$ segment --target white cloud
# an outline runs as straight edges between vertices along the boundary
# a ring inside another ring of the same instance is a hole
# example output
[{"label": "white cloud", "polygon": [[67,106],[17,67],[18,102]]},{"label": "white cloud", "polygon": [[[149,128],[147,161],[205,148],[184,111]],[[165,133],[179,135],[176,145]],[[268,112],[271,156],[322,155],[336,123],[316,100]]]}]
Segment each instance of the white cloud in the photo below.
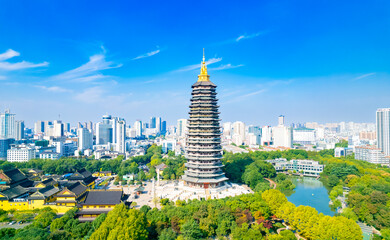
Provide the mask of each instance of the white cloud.
[{"label": "white cloud", "polygon": [[253,96],[258,95],[267,91],[267,89],[262,89],[252,92],[242,95],[235,97],[228,101],[224,102],[224,104],[232,103],[237,102],[243,101],[244,100],[249,97]]},{"label": "white cloud", "polygon": [[109,77],[100,73],[100,71],[114,68],[118,68],[122,66],[122,64],[115,64],[111,61],[106,61],[106,58],[104,54],[97,54],[90,57],[88,62],[76,68],[63,73],[53,77],[57,80],[68,80],[80,82],[89,82],[94,81],[99,79],[103,79]]},{"label": "white cloud", "polygon": [[7,51],[1,54],[0,55],[0,61],[2,61],[18,56],[20,56],[20,53],[15,51],[11,49],[8,49]]},{"label": "white cloud", "polygon": [[36,86],[44,90],[46,90],[50,92],[71,92],[69,91],[71,90],[67,89],[57,86],[53,86],[49,87],[45,86]]},{"label": "white cloud", "polygon": [[157,50],[153,51],[152,51],[138,56],[132,59],[133,60],[135,60],[145,58],[150,57],[159,53],[160,53],[160,49]]},{"label": "white cloud", "polygon": [[263,34],[263,32],[257,32],[259,33],[255,33],[250,35],[241,35],[234,40],[237,42],[238,42],[244,39],[248,39],[257,37]]},{"label": "white cloud", "polygon": [[15,51],[11,49],[8,49],[7,51],[1,54],[0,55],[0,70],[7,71],[21,70],[24,69],[42,67],[48,66],[50,64],[47,62],[37,63],[33,63],[25,61],[18,62],[14,63],[12,63],[5,61],[14,57],[20,56],[20,53]]},{"label": "white cloud", "polygon": [[91,87],[93,88],[88,88],[86,89],[82,92],[78,94],[76,94],[75,99],[82,102],[87,103],[95,103],[101,101],[104,93],[105,92],[102,87]]},{"label": "white cloud", "polygon": [[[201,67],[201,64],[193,64],[195,65],[190,65],[179,69],[175,71],[183,72],[181,71],[189,71],[193,70],[198,69]],[[206,65],[208,65],[222,61],[222,58],[212,58],[206,61]]]},{"label": "white cloud", "polygon": [[243,64],[236,65],[226,64],[224,65],[220,65],[219,67],[213,68],[209,68],[209,70],[222,70],[236,68],[244,66]]},{"label": "white cloud", "polygon": [[117,106],[122,106],[127,103],[128,103],[128,97],[132,95],[132,93],[120,94],[110,95],[111,90],[110,92],[105,86],[98,86],[94,87],[88,88],[82,92],[75,95],[74,98],[78,101],[89,104],[94,104],[98,103],[103,105],[103,106],[112,108],[113,107],[112,103],[115,102]]},{"label": "white cloud", "polygon": [[354,81],[359,80],[367,77],[372,76],[376,74],[375,72],[371,72],[373,73],[368,73],[357,77],[352,80]]}]

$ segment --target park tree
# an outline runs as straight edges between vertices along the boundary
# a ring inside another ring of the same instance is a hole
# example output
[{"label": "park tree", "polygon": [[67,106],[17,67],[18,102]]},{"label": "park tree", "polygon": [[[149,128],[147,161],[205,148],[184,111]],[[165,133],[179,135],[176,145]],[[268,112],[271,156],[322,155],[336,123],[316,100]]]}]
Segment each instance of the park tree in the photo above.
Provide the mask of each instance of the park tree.
[{"label": "park tree", "polygon": [[287,200],[286,196],[279,191],[274,189],[271,189],[264,192],[263,192],[261,196],[268,205],[270,207],[271,213],[275,214],[276,212],[282,204],[287,202]]},{"label": "park tree", "polygon": [[198,224],[194,219],[190,219],[181,226],[181,232],[183,235],[184,239],[189,240],[193,240],[203,238],[203,233]]}]

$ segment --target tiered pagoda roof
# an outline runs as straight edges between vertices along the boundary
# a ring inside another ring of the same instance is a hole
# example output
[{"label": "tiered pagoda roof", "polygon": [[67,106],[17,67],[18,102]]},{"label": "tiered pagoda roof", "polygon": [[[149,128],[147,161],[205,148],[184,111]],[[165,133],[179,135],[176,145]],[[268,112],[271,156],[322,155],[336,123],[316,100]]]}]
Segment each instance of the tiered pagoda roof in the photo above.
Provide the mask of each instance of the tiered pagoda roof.
[{"label": "tiered pagoda roof", "polygon": [[192,85],[192,95],[189,115],[187,140],[186,143],[186,154],[187,162],[185,165],[187,168],[183,179],[188,186],[205,188],[222,186],[227,179],[222,169],[223,166],[221,162],[222,152],[220,134],[221,135],[219,114],[216,95],[216,85],[210,81],[207,72],[204,55],[201,67],[201,72],[196,83]]}]

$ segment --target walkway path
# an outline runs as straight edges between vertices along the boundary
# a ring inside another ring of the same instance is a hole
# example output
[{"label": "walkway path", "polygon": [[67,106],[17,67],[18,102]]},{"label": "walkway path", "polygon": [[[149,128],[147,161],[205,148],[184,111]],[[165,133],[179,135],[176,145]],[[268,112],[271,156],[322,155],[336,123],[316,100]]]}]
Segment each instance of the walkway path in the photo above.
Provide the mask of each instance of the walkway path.
[{"label": "walkway path", "polygon": [[270,187],[273,189],[275,189],[277,185],[276,182],[275,182],[272,180],[268,178],[263,178],[266,180],[270,182]]}]

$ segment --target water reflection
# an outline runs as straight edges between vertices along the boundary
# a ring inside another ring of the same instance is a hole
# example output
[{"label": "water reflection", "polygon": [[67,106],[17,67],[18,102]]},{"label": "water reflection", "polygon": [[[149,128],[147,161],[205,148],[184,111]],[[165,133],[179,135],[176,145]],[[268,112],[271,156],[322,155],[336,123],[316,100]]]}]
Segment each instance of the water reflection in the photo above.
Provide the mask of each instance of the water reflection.
[{"label": "water reflection", "polygon": [[314,208],[319,212],[321,212],[326,215],[332,216],[336,213],[333,212],[329,206],[329,200],[328,193],[327,189],[323,183],[319,180],[314,178],[306,177],[292,177],[292,181],[296,186],[295,190],[284,191],[289,201],[293,203],[297,206],[301,205],[305,205],[310,206]]}]

